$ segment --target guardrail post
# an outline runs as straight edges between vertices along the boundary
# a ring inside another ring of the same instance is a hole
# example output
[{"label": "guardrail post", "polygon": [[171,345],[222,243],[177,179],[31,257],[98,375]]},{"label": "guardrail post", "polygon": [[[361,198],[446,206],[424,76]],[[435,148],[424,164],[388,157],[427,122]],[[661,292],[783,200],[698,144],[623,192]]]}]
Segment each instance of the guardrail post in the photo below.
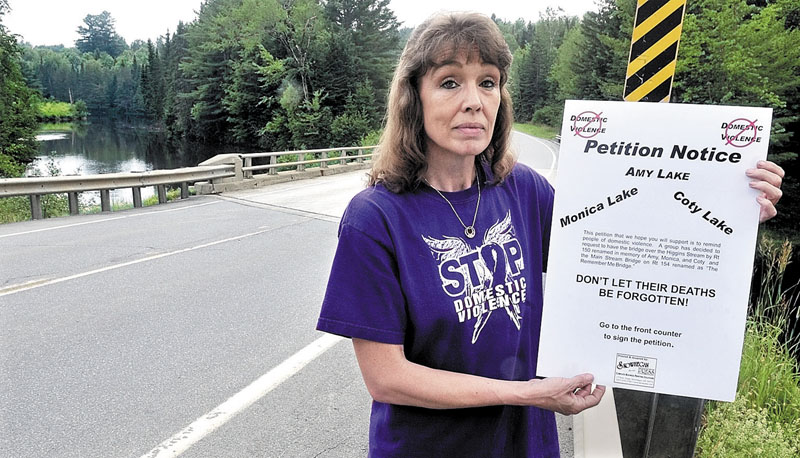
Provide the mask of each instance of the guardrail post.
[{"label": "guardrail post", "polygon": [[[245,158],[244,159],[244,166],[247,167],[251,167],[253,162],[251,157],[247,157]],[[250,170],[245,170],[243,173],[244,178],[252,178],[254,173]]]},{"label": "guardrail post", "polygon": [[360,150],[356,150],[357,157],[356,160],[357,163],[363,163],[364,161],[362,155],[362,151]]},{"label": "guardrail post", "polygon": [[140,208],[143,206],[142,201],[141,191],[141,187],[134,187],[132,188],[133,198],[133,202],[134,208]]},{"label": "guardrail post", "polygon": [[78,193],[76,192],[68,192],[68,198],[69,212],[71,215],[75,215],[79,214]]},{"label": "guardrail post", "polygon": [[31,194],[30,197],[31,211],[32,219],[36,220],[37,219],[43,219],[43,215],[41,201],[41,195],[37,194]]},{"label": "guardrail post", "polygon": [[101,212],[110,212],[111,210],[110,189],[100,189],[101,205]]},{"label": "guardrail post", "polygon": [[[298,163],[299,162],[305,160],[305,154],[303,153],[297,153],[296,155]],[[298,164],[296,170],[299,171],[304,171],[305,169],[305,165],[303,164]]]},{"label": "guardrail post", "polygon": [[326,168],[328,167],[328,163],[326,159],[328,158],[328,152],[326,151],[321,153],[322,157],[322,159],[325,161],[320,162],[320,168]]},{"label": "guardrail post", "polygon": [[340,157],[342,158],[340,162],[341,165],[345,165],[347,162],[347,150],[345,149],[346,150],[342,150],[341,155]]},{"label": "guardrail post", "polygon": [[167,198],[166,189],[165,185],[157,185],[158,202],[159,204],[163,204],[167,202]]},{"label": "guardrail post", "polygon": [[243,161],[241,155],[234,157],[233,166],[234,164],[234,180],[240,181],[244,179],[243,169],[242,171]]},{"label": "guardrail post", "polygon": [[[270,165],[276,165],[277,163],[277,156],[270,156]],[[276,167],[272,167],[271,169],[270,167],[268,174],[271,175],[275,175],[278,173]]]},{"label": "guardrail post", "polygon": [[187,199],[189,198],[189,194],[188,183],[186,182],[182,182],[181,185],[181,199]]}]

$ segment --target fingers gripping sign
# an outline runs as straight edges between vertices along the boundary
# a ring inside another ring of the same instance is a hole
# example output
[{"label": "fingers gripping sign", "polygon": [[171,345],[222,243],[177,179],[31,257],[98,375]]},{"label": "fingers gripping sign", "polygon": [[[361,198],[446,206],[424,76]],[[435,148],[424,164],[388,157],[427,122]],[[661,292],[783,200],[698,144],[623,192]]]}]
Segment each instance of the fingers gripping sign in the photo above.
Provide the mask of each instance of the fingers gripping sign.
[{"label": "fingers gripping sign", "polygon": [[595,406],[600,402],[605,392],[605,386],[598,385],[592,388],[592,382],[594,378],[591,374],[583,374],[570,378],[553,377],[529,381],[539,392],[541,399],[534,403],[543,408],[567,415],[573,415]]},{"label": "fingers gripping sign", "polygon": [[777,213],[775,206],[782,196],[781,187],[785,173],[781,167],[770,161],[758,161],[756,168],[746,170],[746,175],[751,178],[750,187],[761,192],[757,199],[760,206],[759,222],[764,222],[774,217]]}]

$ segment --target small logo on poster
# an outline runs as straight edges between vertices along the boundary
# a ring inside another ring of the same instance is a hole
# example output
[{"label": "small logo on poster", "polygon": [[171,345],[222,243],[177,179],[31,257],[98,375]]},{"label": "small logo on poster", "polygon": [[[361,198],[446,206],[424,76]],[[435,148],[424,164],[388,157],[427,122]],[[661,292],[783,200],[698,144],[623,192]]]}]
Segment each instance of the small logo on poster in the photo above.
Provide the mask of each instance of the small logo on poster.
[{"label": "small logo on poster", "polygon": [[754,143],[759,143],[763,140],[759,133],[763,131],[764,126],[757,124],[757,119],[751,120],[744,118],[737,118],[730,122],[725,122],[721,124],[722,134],[722,139],[726,145],[730,145],[737,148],[742,148],[750,145]]},{"label": "small logo on poster", "polygon": [[657,359],[648,357],[624,354],[617,354],[616,359],[614,382],[616,383],[649,388],[654,388],[657,368]]},{"label": "small logo on poster", "polygon": [[569,120],[573,123],[570,127],[570,130],[574,133],[573,135],[588,139],[593,137],[600,133],[605,133],[606,129],[603,125],[608,122],[608,118],[602,116],[602,112],[596,113],[592,111],[585,111],[577,115],[571,115]]}]

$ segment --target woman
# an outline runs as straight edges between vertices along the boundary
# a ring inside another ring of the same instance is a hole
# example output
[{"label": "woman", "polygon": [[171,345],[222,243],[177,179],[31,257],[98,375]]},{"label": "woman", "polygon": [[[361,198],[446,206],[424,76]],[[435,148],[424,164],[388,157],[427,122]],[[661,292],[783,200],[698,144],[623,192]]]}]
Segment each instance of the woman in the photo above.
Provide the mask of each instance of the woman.
[{"label": "woman", "polygon": [[[319,330],[351,337],[364,380],[373,399],[370,429],[370,457],[554,457],[560,455],[553,411],[571,415],[598,404],[606,389],[592,386],[593,375],[584,374],[569,378],[535,379],[542,300],[542,272],[546,264],[554,189],[539,174],[515,161],[508,148],[513,115],[506,85],[512,56],[500,32],[492,20],[479,14],[453,13],[434,16],[415,29],[401,57],[390,92],[386,126],[368,188],[353,198],[341,222],[337,251],[318,325]],[[760,187],[763,179],[761,170],[755,173]]]}]

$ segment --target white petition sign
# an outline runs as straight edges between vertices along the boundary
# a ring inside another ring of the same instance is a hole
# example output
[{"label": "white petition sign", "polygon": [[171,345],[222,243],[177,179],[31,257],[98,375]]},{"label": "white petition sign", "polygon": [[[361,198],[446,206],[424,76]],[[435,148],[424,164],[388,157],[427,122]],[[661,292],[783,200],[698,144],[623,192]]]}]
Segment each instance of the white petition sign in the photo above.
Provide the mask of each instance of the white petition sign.
[{"label": "white petition sign", "polygon": [[771,108],[618,102],[566,101],[564,114],[537,373],[541,376],[572,376],[585,372],[594,373],[596,383],[616,387],[701,398],[732,401],[736,391],[756,239],[759,207],[744,171],[766,157],[771,121]]}]

